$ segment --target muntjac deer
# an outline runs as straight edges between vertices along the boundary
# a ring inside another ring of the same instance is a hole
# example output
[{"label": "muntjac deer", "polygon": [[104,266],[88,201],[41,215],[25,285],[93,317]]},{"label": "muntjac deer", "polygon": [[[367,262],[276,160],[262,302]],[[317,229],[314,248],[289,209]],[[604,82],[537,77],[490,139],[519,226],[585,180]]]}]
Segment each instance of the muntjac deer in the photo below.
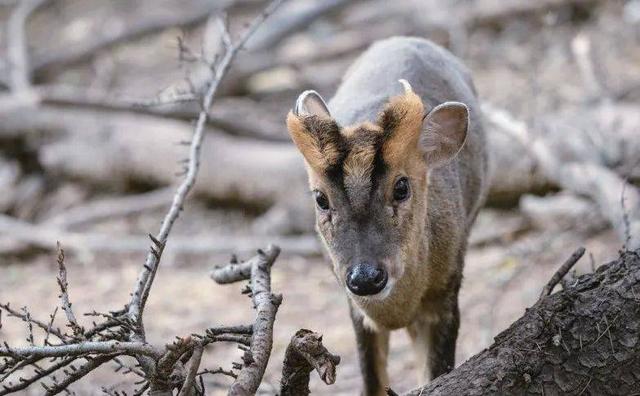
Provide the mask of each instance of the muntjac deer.
[{"label": "muntjac deer", "polygon": [[480,111],[470,74],[457,58],[442,48],[421,38],[395,37],[375,43],[351,66],[328,106],[316,91],[307,91],[301,94],[287,119],[288,132],[304,158],[316,208],[316,227],[332,261],[334,274],[347,291],[356,336],[365,395],[381,395],[388,384],[386,369],[389,330],[407,328],[417,355],[421,379],[426,382],[454,368],[455,348],[459,325],[458,291],[460,287],[469,230],[485,198],[487,186],[487,152]]}]

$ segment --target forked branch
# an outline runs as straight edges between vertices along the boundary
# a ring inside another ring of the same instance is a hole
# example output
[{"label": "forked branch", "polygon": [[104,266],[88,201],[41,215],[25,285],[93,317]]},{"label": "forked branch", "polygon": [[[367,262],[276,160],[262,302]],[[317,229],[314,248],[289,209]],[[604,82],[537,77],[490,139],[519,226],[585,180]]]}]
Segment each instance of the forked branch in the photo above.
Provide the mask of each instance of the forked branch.
[{"label": "forked branch", "polygon": [[[250,271],[248,275],[234,270],[235,264],[230,264],[225,268],[219,268],[211,275],[217,282],[219,278],[227,283],[232,279],[238,280],[249,279],[252,298],[256,311],[256,318],[254,322],[250,348],[245,353],[243,357],[244,366],[233,383],[229,391],[229,395],[254,395],[260,384],[270,356],[273,342],[273,326],[278,308],[283,296],[271,293],[271,282],[270,269],[281,250],[277,246],[271,245],[264,251],[259,250],[257,255],[241,265],[250,266]],[[232,278],[229,274],[233,274]]]}]

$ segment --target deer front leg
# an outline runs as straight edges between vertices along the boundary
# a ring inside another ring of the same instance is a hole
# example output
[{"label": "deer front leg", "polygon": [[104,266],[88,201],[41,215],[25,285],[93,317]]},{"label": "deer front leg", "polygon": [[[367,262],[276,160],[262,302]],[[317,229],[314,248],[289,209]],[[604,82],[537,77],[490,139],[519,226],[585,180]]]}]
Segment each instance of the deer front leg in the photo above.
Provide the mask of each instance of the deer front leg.
[{"label": "deer front leg", "polygon": [[452,370],[455,364],[455,351],[460,319],[458,306],[457,289],[454,295],[448,296],[440,301],[425,302],[428,304],[408,328],[409,334],[412,340],[417,359],[418,377],[421,384],[426,383]]},{"label": "deer front leg", "polygon": [[363,396],[382,396],[386,395],[385,387],[388,387],[388,378],[386,369],[389,340],[389,332],[382,329],[378,331],[373,330],[364,325],[362,315],[350,302],[351,316],[356,336],[357,346],[360,368],[363,379]]}]

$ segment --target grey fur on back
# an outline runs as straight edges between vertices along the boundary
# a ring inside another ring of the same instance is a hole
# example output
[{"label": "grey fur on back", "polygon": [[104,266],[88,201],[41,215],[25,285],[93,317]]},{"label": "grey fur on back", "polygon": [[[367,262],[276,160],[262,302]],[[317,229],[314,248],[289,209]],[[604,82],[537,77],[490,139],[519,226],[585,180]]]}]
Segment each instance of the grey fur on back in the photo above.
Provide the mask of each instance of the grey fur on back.
[{"label": "grey fur on back", "polygon": [[398,79],[405,79],[410,83],[415,93],[421,97],[427,112],[438,104],[448,101],[458,101],[467,105],[470,113],[470,126],[464,147],[455,159],[448,164],[433,171],[430,176],[430,191],[429,195],[430,219],[445,225],[454,226],[455,219],[441,218],[441,213],[459,212],[466,220],[462,237],[466,240],[466,233],[484,200],[487,181],[487,158],[482,120],[474,86],[469,71],[456,57],[444,49],[425,39],[413,37],[395,37],[377,42],[361,55],[346,73],[340,86],[328,105],[331,115],[342,127],[366,121],[375,121],[378,114],[390,97],[401,94],[404,90]]}]

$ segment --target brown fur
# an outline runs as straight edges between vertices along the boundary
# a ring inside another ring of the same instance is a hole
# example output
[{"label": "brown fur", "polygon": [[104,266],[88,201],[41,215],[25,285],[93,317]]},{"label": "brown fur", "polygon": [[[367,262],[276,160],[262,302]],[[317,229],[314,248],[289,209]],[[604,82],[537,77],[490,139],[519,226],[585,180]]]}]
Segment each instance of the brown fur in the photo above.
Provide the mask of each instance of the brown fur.
[{"label": "brown fur", "polygon": [[408,153],[410,149],[417,149],[417,144],[422,128],[422,121],[424,117],[424,107],[420,98],[414,92],[406,92],[405,94],[393,97],[386,106],[378,118],[378,123],[383,130],[385,130],[388,136],[385,142],[383,152],[385,161],[392,166],[398,166],[402,161],[403,156]]},{"label": "brown fur", "polygon": [[305,158],[306,162],[313,168],[321,172],[337,162],[341,154],[341,141],[337,124],[329,118],[325,118],[314,115],[310,116],[299,117],[290,112],[287,118],[287,127],[292,138]]},{"label": "brown fur", "polygon": [[[364,323],[371,327],[381,326],[390,329],[406,327],[415,316],[421,301],[415,298],[416,287],[413,283],[428,277],[427,270],[418,264],[425,258],[420,241],[424,239],[423,225],[426,212],[427,192],[426,164],[418,146],[418,140],[422,127],[424,107],[419,97],[414,92],[407,92],[390,99],[375,123],[367,122],[342,128],[339,135],[344,139],[343,144],[328,144],[322,152],[316,134],[321,133],[328,135],[330,131],[321,132],[317,129],[307,128],[309,116],[297,117],[290,113],[288,119],[289,132],[311,168],[310,183],[311,189],[325,190],[331,183],[324,175],[326,170],[340,158],[344,158],[342,165],[345,189],[350,197],[355,197],[354,190],[368,191],[376,153],[380,150],[390,176],[383,188],[387,195],[391,195],[396,175],[407,175],[412,181],[413,194],[417,197],[410,202],[410,207],[398,209],[397,219],[404,218],[401,229],[406,238],[400,249],[400,257],[387,268],[390,274],[399,276],[399,282],[394,292],[383,302],[354,297],[356,304],[365,310],[368,320]],[[432,271],[431,277],[439,278],[441,274],[446,276],[447,271],[439,271],[437,267]],[[334,272],[344,280],[343,269],[334,265]],[[338,147],[342,148],[342,152],[337,151]],[[323,233],[325,239],[329,236]]]}]

